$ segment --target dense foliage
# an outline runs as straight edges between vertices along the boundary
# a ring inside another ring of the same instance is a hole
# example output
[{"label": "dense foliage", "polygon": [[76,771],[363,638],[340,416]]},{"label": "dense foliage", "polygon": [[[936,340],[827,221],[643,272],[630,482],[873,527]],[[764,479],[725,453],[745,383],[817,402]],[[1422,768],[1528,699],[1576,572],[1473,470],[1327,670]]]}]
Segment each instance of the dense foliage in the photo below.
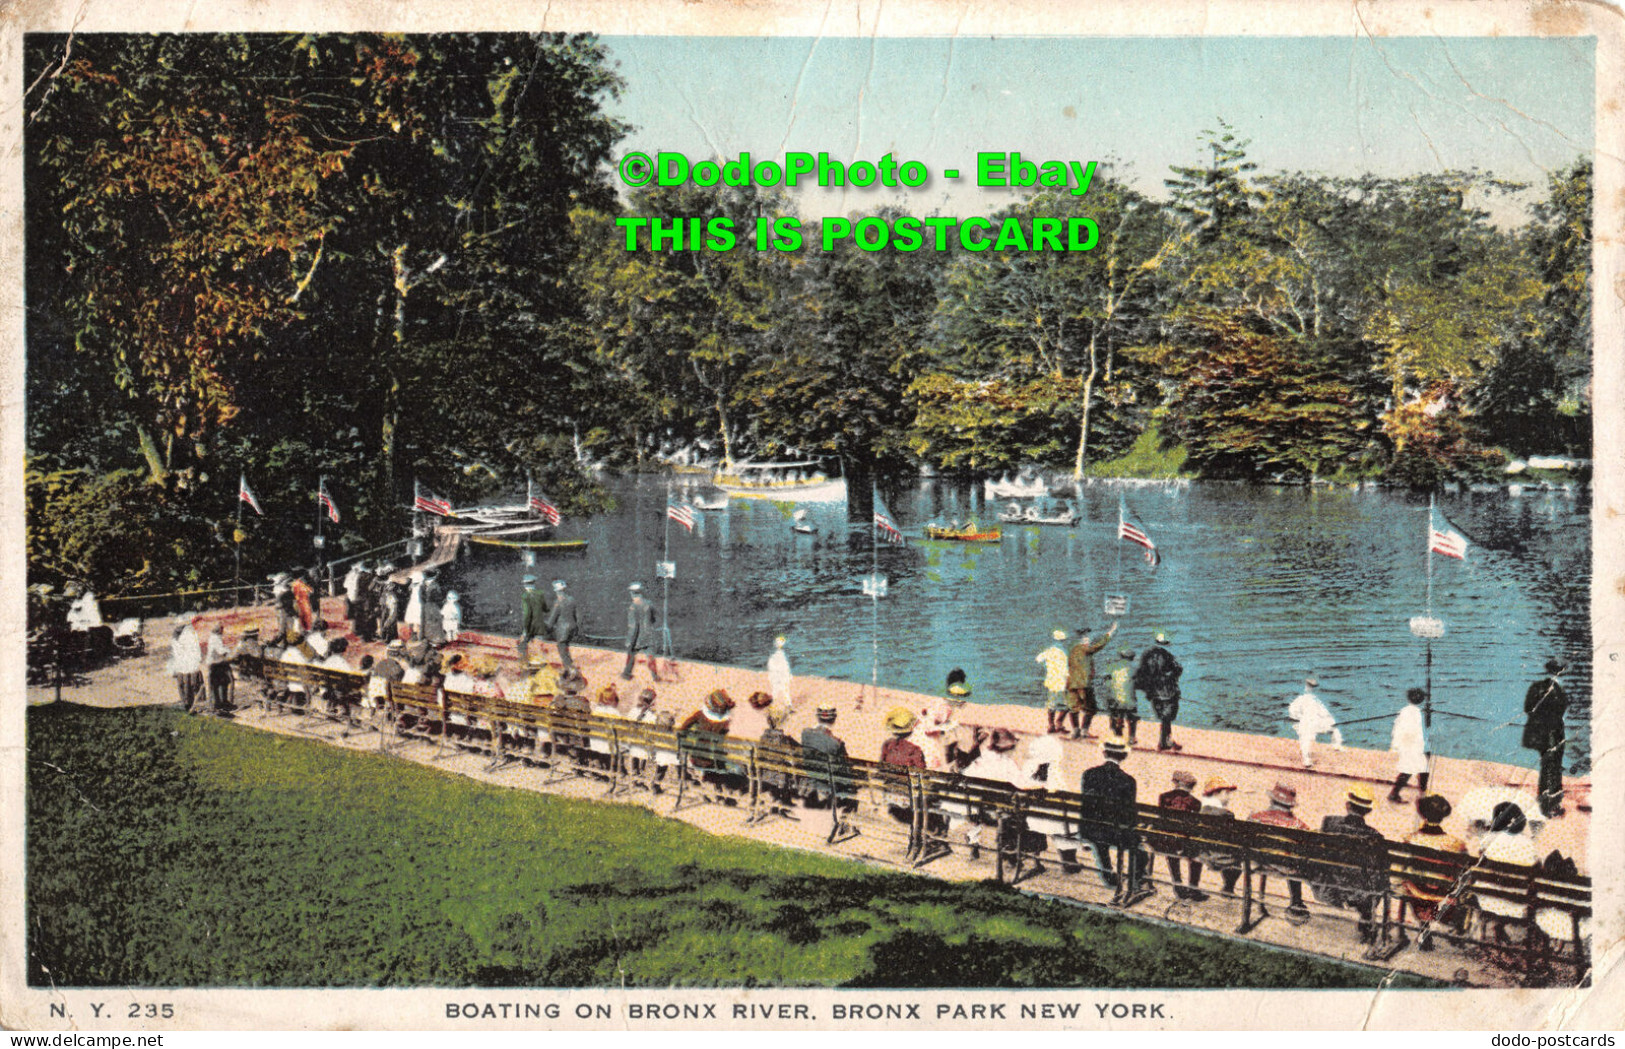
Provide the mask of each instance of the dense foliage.
[{"label": "dense foliage", "polygon": [[[1100,232],[1091,252],[752,251],[755,222],[794,214],[783,193],[722,187],[613,192],[609,162],[624,128],[604,112],[621,83],[594,38],[539,34],[31,36],[27,43],[28,451],[35,476],[29,527],[94,503],[111,476],[144,477],[153,494],[117,493],[136,518],[184,520],[161,557],[35,557],[35,582],[79,579],[114,590],[230,575],[237,473],[246,469],[271,516],[246,522],[245,563],[254,573],[308,556],[319,474],[348,512],[335,542],[340,553],[399,536],[414,479],[458,500],[519,488],[528,472],[570,511],[596,505],[585,462],[640,465],[679,453],[711,460],[817,455],[855,479],[876,468],[1001,472],[1029,462],[1080,476],[1173,457],[1205,476],[1307,479],[1331,472],[1427,486],[1493,469],[1510,456],[1590,453],[1591,162],[1553,173],[1522,227],[1491,222],[1489,204],[1520,188],[1478,171],[1394,177],[1264,173],[1236,128],[1208,132],[1193,163],[1172,168],[1159,203],[1102,166],[1084,198],[1043,190],[993,217],[1088,216]],[[729,252],[625,250],[620,215],[734,219],[746,245]],[[80,547],[112,543],[79,514]]]},{"label": "dense foliage", "polygon": [[635,807],[579,802],[499,788],[421,767],[151,708],[110,710],[58,704],[30,708],[27,801],[28,981],[34,986],[631,986],[782,985],[1066,987],[1375,986],[1389,976],[1026,897],[996,884],[958,885],[874,870],[855,863],[709,835]]}]

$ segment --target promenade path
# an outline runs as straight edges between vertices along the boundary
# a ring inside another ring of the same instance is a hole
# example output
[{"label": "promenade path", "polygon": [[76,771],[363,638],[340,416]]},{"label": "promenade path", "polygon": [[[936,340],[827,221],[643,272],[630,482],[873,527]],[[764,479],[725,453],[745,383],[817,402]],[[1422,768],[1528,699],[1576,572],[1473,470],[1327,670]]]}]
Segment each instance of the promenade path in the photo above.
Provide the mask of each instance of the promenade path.
[{"label": "promenade path", "polygon": [[[1390,839],[1400,840],[1416,828],[1413,785],[1400,805],[1382,800],[1392,780],[1393,756],[1386,752],[1318,746],[1313,770],[1302,768],[1295,737],[1274,738],[1178,726],[1174,736],[1186,748],[1178,754],[1156,752],[1156,722],[1141,721],[1140,744],[1122,766],[1138,780],[1139,802],[1153,805],[1179,768],[1203,781],[1219,775],[1239,786],[1231,807],[1241,818],[1268,806],[1266,795],[1278,781],[1297,789],[1299,818],[1314,828],[1325,815],[1342,813],[1344,792],[1359,782],[1371,786],[1379,802],[1369,821]],[[742,810],[707,803],[673,812],[671,795],[619,794],[614,800],[641,804],[705,830],[910,870],[900,842],[879,834],[863,834],[832,846],[827,843],[828,813],[812,813],[799,822],[778,819],[749,825]],[[934,697],[842,681],[797,677],[794,684],[795,713],[785,728],[793,736],[812,723],[817,704],[832,700],[840,708],[836,729],[855,758],[878,759],[885,713],[898,704],[918,710],[941,702]],[[174,620],[152,620],[146,624],[148,653],[96,670],[85,682],[64,688],[63,699],[95,707],[175,703],[174,684],[164,667]],[[676,679],[655,684],[659,707],[682,719],[713,689],[723,687],[737,700],[730,734],[755,740],[767,724],[744,700],[751,692],[768,688],[765,671],[679,660]],[[588,777],[559,779],[541,769],[514,763],[490,771],[483,755],[414,742],[394,752],[398,757],[496,784],[587,799],[603,797],[605,785]],[[1363,963],[1350,912],[1317,907],[1315,920],[1298,927],[1274,916],[1243,937],[1255,942]],[[1454,800],[1481,786],[1535,792],[1535,769],[1439,756],[1430,788]],[[1240,920],[1240,903],[1217,894],[1199,904],[1175,900],[1166,886],[1127,913],[1229,936]],[[1420,953],[1414,944],[1383,964],[1405,971],[1478,985],[1510,985],[1511,975],[1453,948]],[[1567,816],[1546,822],[1534,840],[1540,856],[1559,849],[1586,872],[1590,823],[1589,780],[1571,779]],[[1089,865],[1085,848],[1082,873],[1063,876],[1056,865],[1020,883],[1022,890],[1106,908],[1112,896]],[[1018,761],[1031,737],[1044,733],[1045,713],[1034,707],[973,701],[961,708],[960,724],[1007,727],[1022,737]],[[606,683],[620,687],[623,697],[651,682],[644,664],[631,686],[619,678],[625,653],[573,645],[575,660],[588,680],[590,694]],[[919,871],[945,880],[981,880],[995,876],[990,849],[975,860],[962,847]],[[1085,769],[1101,762],[1097,740],[1063,741],[1063,776],[1058,786],[1075,790]],[[452,649],[487,654],[514,667],[514,639],[467,632]],[[292,735],[306,735],[300,718],[243,709],[237,724]],[[245,609],[204,615],[224,620],[229,642],[250,624],[275,625],[269,609]],[[376,751],[380,737],[369,731],[341,736],[336,725],[317,735],[336,747]],[[1466,822],[1458,812],[1445,822],[1446,830],[1467,838]],[[29,687],[29,703],[51,701],[51,687]],[[360,644],[352,636],[351,660],[382,646]],[[1106,731],[1103,717],[1095,719],[1096,737]],[[1216,890],[1217,875],[1210,873],[1204,888]],[[1154,874],[1165,878],[1160,858]],[[544,648],[533,641],[533,657]]]}]

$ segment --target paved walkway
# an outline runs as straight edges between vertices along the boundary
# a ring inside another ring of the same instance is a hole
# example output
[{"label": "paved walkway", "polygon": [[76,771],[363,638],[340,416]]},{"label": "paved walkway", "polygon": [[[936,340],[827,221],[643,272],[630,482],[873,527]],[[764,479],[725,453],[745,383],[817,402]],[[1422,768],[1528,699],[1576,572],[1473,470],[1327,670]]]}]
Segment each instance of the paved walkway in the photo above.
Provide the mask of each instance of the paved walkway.
[{"label": "paved walkway", "polygon": [[[1185,750],[1177,755],[1155,751],[1156,723],[1141,723],[1142,744],[1123,765],[1137,779],[1141,803],[1154,803],[1176,769],[1189,771],[1200,781],[1222,775],[1240,788],[1231,808],[1241,817],[1267,806],[1266,794],[1277,781],[1293,786],[1299,795],[1298,816],[1311,826],[1342,809],[1343,794],[1354,782],[1370,784],[1380,800],[1370,822],[1391,839],[1401,839],[1417,826],[1413,806],[1381,801],[1391,780],[1392,756],[1381,751],[1317,749],[1315,769],[1302,769],[1296,740],[1192,728],[1175,730]],[[673,814],[671,797],[638,792],[614,798],[641,804],[712,832],[835,854],[906,869],[903,828],[870,819],[859,836],[836,846],[827,845],[828,812],[807,812],[803,820],[747,824],[742,809],[705,803]],[[884,713],[899,704],[917,709],[937,703],[935,698],[881,687],[878,694],[850,683],[798,676],[793,693],[796,711],[785,730],[797,736],[820,702],[834,701],[840,710],[836,729],[855,758],[878,758]],[[64,689],[63,699],[88,705],[121,706],[175,702],[172,680],[162,671],[173,620],[147,624],[148,654],[95,671],[87,684]],[[765,672],[683,660],[674,666],[678,678],[657,683],[658,706],[684,718],[713,688],[724,687],[737,701],[730,734],[752,740],[766,727],[764,717],[743,701],[752,691],[768,689]],[[499,784],[583,798],[602,797],[608,785],[588,777],[558,779],[543,770],[515,763],[490,772],[485,756],[413,741],[396,752],[400,757]],[[1316,920],[1300,928],[1275,917],[1262,922],[1247,939],[1360,962],[1351,913],[1316,908]],[[1534,790],[1535,770],[1491,762],[1437,757],[1432,788],[1455,800],[1477,786]],[[1240,921],[1240,903],[1218,895],[1199,905],[1173,900],[1165,885],[1161,893],[1131,909],[1137,915],[1228,935]],[[1544,824],[1535,841],[1541,855],[1558,848],[1585,868],[1590,819],[1587,781],[1571,781],[1569,815]],[[1413,945],[1387,964],[1444,980],[1467,978],[1474,983],[1509,984],[1508,975],[1449,948],[1422,954]],[[245,710],[236,720],[241,725],[293,735],[315,735],[349,749],[378,749],[381,737],[369,730],[342,737],[338,725],[311,725],[312,719]],[[1105,907],[1111,895],[1091,870],[1063,876],[1052,863],[1047,872],[1021,882],[1022,889]],[[1026,706],[970,703],[960,713],[961,724],[1008,727],[1026,740],[1044,732],[1045,712]],[[952,880],[978,880],[994,876],[989,852],[974,860],[961,849],[925,867],[921,873]],[[625,654],[579,646],[572,650],[593,691],[605,683],[624,685],[618,676]],[[1097,740],[1063,741],[1063,783],[1071,788],[1099,758]],[[467,633],[456,647],[513,663],[513,640]],[[266,609],[218,613],[230,642],[249,624],[274,622]],[[52,689],[29,687],[29,702],[50,701]],[[1465,837],[1465,821],[1457,813],[1445,828]],[[623,694],[649,683],[646,665]],[[351,659],[379,648],[352,641]],[[1278,916],[1285,901],[1271,901]],[[1107,727],[1097,718],[1097,735]],[[1157,877],[1166,876],[1159,858]]]}]

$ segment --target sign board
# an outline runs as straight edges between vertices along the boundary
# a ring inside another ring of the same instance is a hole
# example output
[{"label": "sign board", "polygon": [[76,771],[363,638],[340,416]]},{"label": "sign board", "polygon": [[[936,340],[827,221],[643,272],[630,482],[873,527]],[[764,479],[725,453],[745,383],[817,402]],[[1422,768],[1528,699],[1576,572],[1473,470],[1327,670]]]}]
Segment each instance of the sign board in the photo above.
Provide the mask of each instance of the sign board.
[{"label": "sign board", "polygon": [[676,579],[675,561],[656,562],[655,571],[656,578],[671,579]]},{"label": "sign board", "polygon": [[1444,636],[1445,630],[1443,621],[1434,617],[1424,616],[1411,617],[1409,623],[1411,632],[1417,637],[1429,639],[1436,639]]},{"label": "sign board", "polygon": [[536,552],[530,548],[523,551],[523,562],[526,568],[533,567],[536,563]]},{"label": "sign board", "polygon": [[1128,596],[1120,594],[1107,594],[1104,599],[1104,614],[1110,616],[1120,616],[1128,614],[1130,605]]},{"label": "sign board", "polygon": [[860,579],[861,590],[864,595],[874,598],[879,598],[887,595],[888,585],[888,577],[883,574],[866,575]]}]

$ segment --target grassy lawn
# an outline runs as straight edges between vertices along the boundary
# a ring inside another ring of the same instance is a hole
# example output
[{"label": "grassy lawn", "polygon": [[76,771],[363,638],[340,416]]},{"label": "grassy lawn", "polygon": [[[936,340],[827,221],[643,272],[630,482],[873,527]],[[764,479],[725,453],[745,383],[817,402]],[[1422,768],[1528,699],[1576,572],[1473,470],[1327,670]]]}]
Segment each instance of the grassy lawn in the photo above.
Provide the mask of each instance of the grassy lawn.
[{"label": "grassy lawn", "polygon": [[573,801],[485,785],[427,768],[154,708],[102,710],[57,703],[28,711],[28,974],[32,985],[454,986],[704,985],[1306,987],[1368,986],[1378,978],[1367,971],[1164,929],[1030,898],[994,884],[958,885],[878,871],[854,863],[712,836],[636,807]]}]

